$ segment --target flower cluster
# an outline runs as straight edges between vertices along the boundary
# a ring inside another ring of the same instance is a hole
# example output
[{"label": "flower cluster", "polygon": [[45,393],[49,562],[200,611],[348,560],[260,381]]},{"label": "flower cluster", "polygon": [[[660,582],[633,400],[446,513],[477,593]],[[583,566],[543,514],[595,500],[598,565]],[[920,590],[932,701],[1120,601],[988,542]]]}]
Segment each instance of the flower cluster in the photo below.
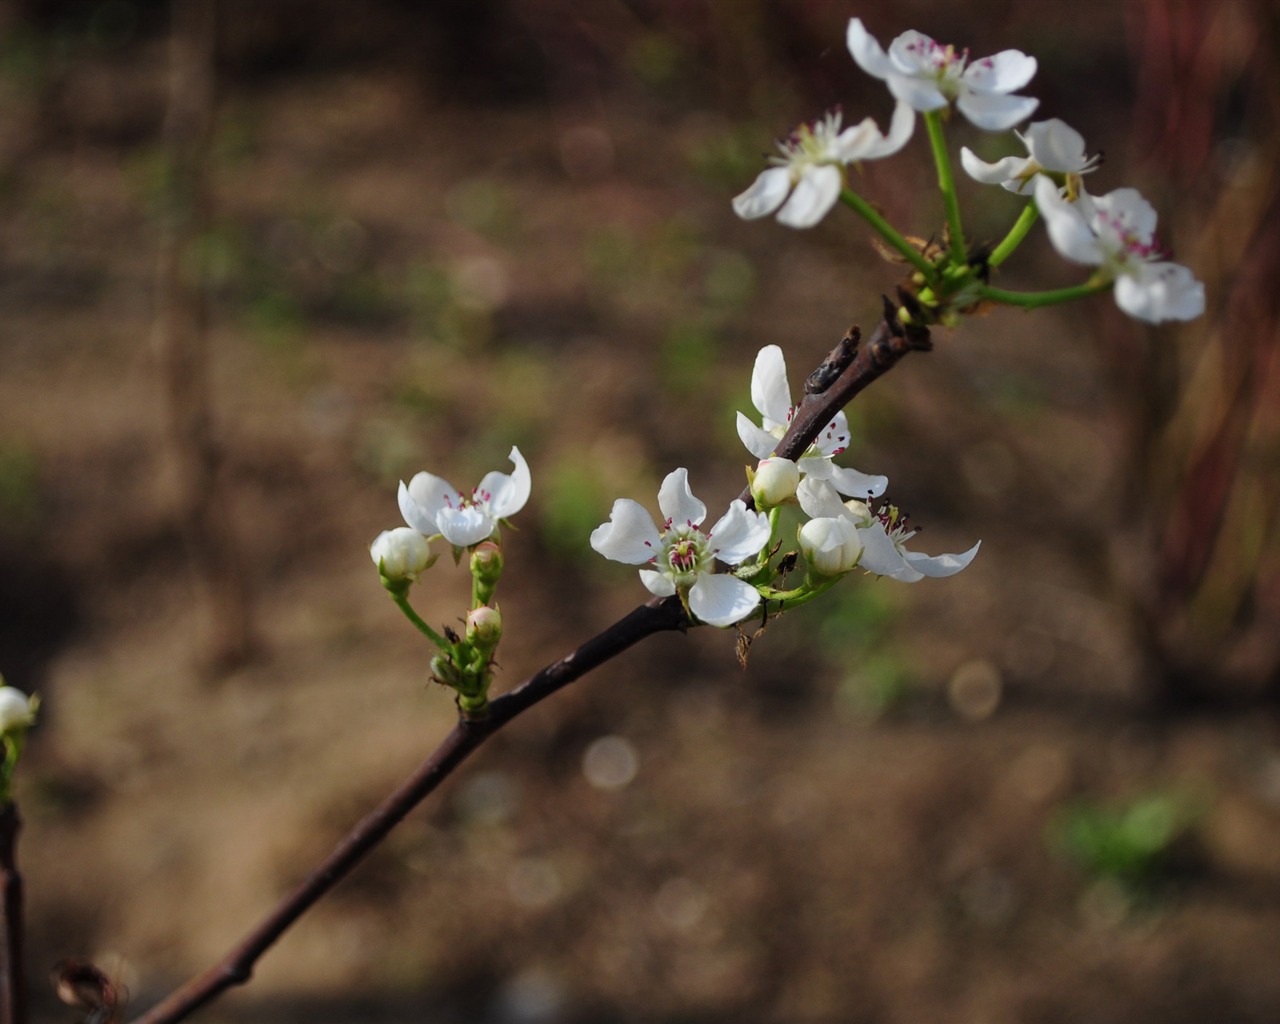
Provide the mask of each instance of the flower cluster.
[{"label": "flower cluster", "polygon": [[[399,482],[398,505],[407,525],[382,532],[372,543],[369,551],[388,592],[407,617],[438,650],[431,662],[433,679],[457,691],[459,707],[464,714],[479,715],[485,710],[496,648],[502,634],[502,615],[493,597],[504,566],[499,540],[499,525],[524,508],[532,489],[529,466],[518,448],[512,447],[509,456],[515,470],[510,474],[490,471],[470,493],[458,490],[447,481],[428,472],[417,473],[408,483]],[[457,562],[465,549],[470,551],[468,565],[472,578],[472,602],[463,637],[449,627],[438,632],[421,619],[409,604],[408,592],[412,583],[437,560],[429,545],[439,536],[452,545]]]},{"label": "flower cluster", "polygon": [[[772,455],[793,414],[783,355],[777,346],[766,346],[757,356],[752,378],[752,400],[764,423],[759,427],[739,412],[738,431],[745,445],[760,461],[753,475],[751,491],[758,510],[750,510],[742,500],[734,499],[725,515],[704,534],[706,507],[689,489],[687,469],[679,468],[667,475],[657,495],[663,524],[659,527],[641,505],[631,499],[617,499],[608,521],[591,533],[591,546],[605,557],[628,564],[648,566],[639,571],[644,587],[657,596],[679,595],[690,615],[708,625],[727,627],[745,619],[767,598],[800,603],[855,568],[904,582],[952,575],[969,565],[979,545],[960,555],[927,556],[905,549],[914,532],[906,530],[906,518],[892,505],[873,511],[869,503],[886,491],[888,480],[835,465],[832,458],[845,450],[849,439],[848,422],[841,412],[797,462]],[[798,547],[810,571],[804,588],[784,595],[772,589],[770,557],[774,547],[778,505],[796,502],[810,518],[798,531]],[[734,569],[730,573],[715,573],[716,560]],[[857,494],[868,499],[843,501],[841,496]]]},{"label": "flower cluster", "polygon": [[[843,131],[839,112],[802,126],[779,144],[780,154],[732,204],[740,217],[752,219],[776,212],[781,223],[798,228],[814,226],[841,199],[864,217],[915,267],[914,295],[938,322],[950,323],[987,301],[1031,307],[1083,296],[1111,286],[1120,309],[1142,321],[1189,320],[1202,314],[1206,304],[1202,285],[1187,268],[1168,261],[1154,237],[1155,213],[1136,191],[1124,188],[1096,198],[1084,191],[1083,176],[1097,168],[1101,158],[1089,155],[1081,135],[1058,118],[1036,122],[1015,134],[1027,151],[987,163],[966,147],[961,150],[961,164],[970,177],[1032,199],[1031,216],[1022,218],[991,260],[973,266],[964,244],[959,205],[943,140],[943,116],[953,108],[981,130],[1004,132],[1029,119],[1040,101],[1020,93],[1038,71],[1036,59],[1012,48],[980,59],[914,30],[900,34],[885,51],[857,17],[848,23],[845,43],[859,68],[884,82],[897,102],[888,134],[882,134],[871,117]],[[871,205],[849,189],[845,167],[852,163],[886,157],[898,152],[911,138],[917,112],[927,121],[946,209],[950,252],[936,257],[922,251],[887,224]],[[1025,235],[1039,209],[1053,245],[1065,259],[1097,268],[1084,286],[1048,293],[1011,293],[988,287],[985,276],[1009,255]]]}]

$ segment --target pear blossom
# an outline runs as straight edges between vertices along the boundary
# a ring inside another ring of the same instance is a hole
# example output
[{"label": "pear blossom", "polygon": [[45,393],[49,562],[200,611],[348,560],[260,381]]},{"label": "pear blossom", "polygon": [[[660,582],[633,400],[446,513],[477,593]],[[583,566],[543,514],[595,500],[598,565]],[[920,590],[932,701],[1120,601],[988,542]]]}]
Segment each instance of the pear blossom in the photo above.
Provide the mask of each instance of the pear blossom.
[{"label": "pear blossom", "polygon": [[1099,267],[1104,279],[1115,280],[1114,295],[1118,306],[1128,314],[1151,324],[1167,320],[1191,320],[1203,314],[1205,307],[1204,287],[1187,267],[1162,259],[1163,253],[1155,238],[1156,212],[1149,202],[1135,189],[1121,188],[1097,198],[1082,192],[1074,203],[1063,197],[1054,181],[1042,176],[1036,179],[1035,199],[1046,224],[1050,240],[1060,254],[1073,262]]},{"label": "pear blossom", "polygon": [[699,528],[706,515],[706,505],[690,493],[686,469],[678,468],[666,476],[659,491],[658,503],[665,522],[660,530],[642,505],[628,498],[615,501],[608,522],[594,529],[589,540],[593,549],[610,559],[633,565],[650,564],[654,568],[640,570],[642,581],[648,590],[659,597],[680,593],[690,612],[705,624],[726,627],[740,621],[757,607],[762,599],[755,587],[731,575],[712,573],[715,559],[734,566],[761,552],[771,536],[768,514],[748,510],[740,499],[734,499],[725,515],[706,534]]},{"label": "pear blossom", "polygon": [[[757,459],[769,458],[787,429],[794,413],[783,353],[780,347],[770,344],[759,351],[753,368],[751,394],[753,404],[762,417],[762,425],[758,426],[740,411],[737,415],[737,431],[742,442]],[[844,495],[880,497],[888,487],[887,477],[864,474],[854,469],[835,466],[831,460],[846,449],[850,435],[846,414],[841,410],[796,463],[799,471],[803,476],[830,481]]]},{"label": "pear blossom", "polygon": [[371,557],[385,578],[393,581],[414,580],[434,562],[427,539],[416,529],[409,527],[399,527],[382,533],[375,539],[370,548]]},{"label": "pear blossom", "polygon": [[521,510],[529,498],[531,486],[529,468],[518,448],[513,446],[508,456],[516,469],[509,475],[494,471],[487,474],[468,496],[441,478],[426,472],[417,473],[407,485],[401,480],[398,495],[399,507],[407,524],[424,535],[440,534],[455,547],[468,547],[479,543],[493,534],[500,520],[508,518]]},{"label": "pear blossom", "polygon": [[852,525],[863,548],[856,564],[867,572],[905,582],[917,582],[926,577],[940,578],[954,575],[969,565],[980,547],[980,541],[964,553],[933,556],[907,550],[906,544],[918,531],[907,527],[908,518],[894,505],[883,505],[874,511],[869,504],[855,500],[843,501],[828,481],[807,478],[800,485],[797,495],[802,508],[816,522],[833,519],[844,523],[838,529],[846,533]]},{"label": "pear blossom", "polygon": [[907,31],[893,40],[887,54],[857,18],[852,18],[847,29],[847,46],[856,63],[869,74],[884,81],[895,97],[921,112],[941,109],[953,102],[965,117],[979,128],[991,131],[1004,131],[1030,116],[1038,104],[1038,99],[1011,94],[1029,83],[1038,66],[1034,58],[1012,48],[970,63],[967,50],[957,51],[953,45],[944,46],[918,31]]},{"label": "pear blossom", "polygon": [[761,173],[750,187],[733,200],[734,211],[744,219],[756,219],[777,211],[777,219],[785,225],[797,228],[811,227],[820,221],[837,201],[844,183],[843,164],[886,157],[902,148],[910,138],[914,127],[914,112],[906,103],[899,103],[895,109],[887,136],[882,134],[872,118],[868,117],[857,125],[841,130],[842,115],[837,109],[814,122],[802,125],[777,145],[782,155],[769,158],[774,165]]},{"label": "pear blossom", "polygon": [[982,161],[967,146],[961,149],[961,162],[966,172],[975,180],[987,184],[999,184],[1016,194],[1031,195],[1034,176],[1045,172],[1065,176],[1070,193],[1078,190],[1080,176],[1095,170],[1101,160],[1100,155],[1087,156],[1083,136],[1059,119],[1051,119],[1030,124],[1025,133],[1014,132],[1029,151],[1026,157],[1010,156],[993,163]]}]

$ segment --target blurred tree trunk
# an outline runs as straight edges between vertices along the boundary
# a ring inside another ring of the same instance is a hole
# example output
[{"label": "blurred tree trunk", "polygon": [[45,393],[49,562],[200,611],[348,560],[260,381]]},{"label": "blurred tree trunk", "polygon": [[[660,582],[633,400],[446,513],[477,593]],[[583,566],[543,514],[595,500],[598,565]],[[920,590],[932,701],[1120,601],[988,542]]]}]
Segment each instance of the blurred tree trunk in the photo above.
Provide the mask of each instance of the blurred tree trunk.
[{"label": "blurred tree trunk", "polygon": [[167,420],[167,441],[178,478],[180,526],[207,609],[211,630],[206,654],[209,670],[219,674],[248,660],[254,647],[250,602],[243,565],[232,530],[228,496],[220,471],[222,456],[214,427],[210,392],[207,316],[203,284],[202,238],[209,220],[210,195],[207,162],[213,123],[216,9],[214,0],[172,0],[168,112],[164,129],[167,171],[162,209],[162,238],[159,256],[154,341],[161,373]]},{"label": "blurred tree trunk", "polygon": [[[1280,386],[1280,170],[1280,136],[1266,129],[1280,109],[1280,79],[1275,58],[1280,46],[1280,15],[1270,3],[1209,5],[1173,0],[1132,6],[1131,35],[1140,92],[1133,123],[1139,147],[1172,183],[1171,193],[1156,206],[1171,211],[1161,235],[1183,242],[1174,258],[1190,264],[1206,284],[1209,315],[1182,328],[1167,326],[1112,362],[1133,414],[1128,514],[1142,538],[1129,579],[1156,697],[1169,708],[1231,706],[1280,698]],[[1236,149],[1214,147],[1215,139],[1238,137]],[[1252,136],[1263,140],[1256,148],[1242,141]],[[1256,133],[1242,130],[1242,122],[1260,126]]]}]

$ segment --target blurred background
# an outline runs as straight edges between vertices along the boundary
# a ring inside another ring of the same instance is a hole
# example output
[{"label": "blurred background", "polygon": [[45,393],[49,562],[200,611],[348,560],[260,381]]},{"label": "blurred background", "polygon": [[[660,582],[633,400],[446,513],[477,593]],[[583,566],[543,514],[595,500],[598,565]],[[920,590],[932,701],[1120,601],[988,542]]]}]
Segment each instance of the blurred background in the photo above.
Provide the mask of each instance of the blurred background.
[{"label": "blurred background", "polygon": [[[1063,117],[1106,157],[1089,190],[1138,187],[1159,209],[1161,240],[1207,284],[1207,316],[1154,331],[1122,316],[1109,299],[1027,315],[1004,309],[944,331],[855,402],[849,465],[886,475],[930,554],[984,546],[962,575],[912,586],[850,578],[822,602],[773,623],[739,668],[731,632],[656,637],[530,712],[493,740],[260,963],[254,981],[199,1016],[208,1021],[728,1022],[1259,1024],[1280,1018],[1280,618],[1278,341],[1280,12],[1270,1],[1122,3],[557,0],[6,1],[0,22],[0,672],[44,701],[19,785],[36,1019],[75,1020],[43,981],[61,957],[90,958],[130,992],[136,1012],[215,960],[445,734],[453,702],[427,679],[427,652],[382,592],[366,547],[398,521],[395,482],[425,468],[469,487],[518,445],[531,462],[535,493],[506,542],[500,689],[564,653],[647,597],[631,569],[596,557],[586,539],[619,495],[654,505],[658,482],[679,464],[714,511],[739,492],[746,455],[733,432],[758,348],[780,343],[798,387],[852,322],[870,328],[902,271],[878,257],[860,220],[839,210],[811,232],[737,220],[730,207],[779,137],[831,107],[887,125],[891,98],[848,57],[844,26],[859,15],[883,44],[910,27],[983,55],[1014,46],[1037,57],[1038,118]],[[903,229],[927,238],[942,222],[922,130],[902,155],[864,168],[859,189]],[[1006,288],[1056,287],[1080,280],[1036,231],[999,279]],[[414,592],[425,619],[450,624],[465,610],[469,580],[444,557]],[[1020,209],[1015,197],[961,181],[970,237],[996,241]],[[990,160],[1019,147],[954,119],[950,137]]]}]

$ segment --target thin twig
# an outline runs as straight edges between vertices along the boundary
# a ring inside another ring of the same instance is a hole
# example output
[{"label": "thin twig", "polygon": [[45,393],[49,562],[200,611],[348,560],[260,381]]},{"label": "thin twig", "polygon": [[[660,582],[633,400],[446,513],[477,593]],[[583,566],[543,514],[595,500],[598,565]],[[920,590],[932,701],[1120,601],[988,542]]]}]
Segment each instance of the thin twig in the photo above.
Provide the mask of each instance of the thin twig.
[{"label": "thin twig", "polygon": [[3,916],[3,930],[0,939],[0,1020],[5,1024],[25,1024],[27,1018],[23,947],[24,925],[23,902],[23,882],[16,865],[17,837],[21,823],[16,805],[8,801],[0,809],[0,912]]},{"label": "thin twig", "polygon": [[[187,982],[131,1024],[175,1024],[233,987],[249,982],[255,963],[295,921],[329,891],[480,744],[517,715],[654,633],[687,629],[689,623],[678,597],[654,598],[491,703],[482,717],[462,717],[438,747],[408,778],[338,844],[325,860],[215,966]],[[892,317],[886,300],[887,317],[849,362],[845,357],[856,335],[844,341],[843,371],[820,392],[806,395],[777,449],[779,455],[794,458],[807,449],[821,430],[852,397],[898,362],[909,351],[929,348],[928,332],[922,328],[904,329]]]}]

